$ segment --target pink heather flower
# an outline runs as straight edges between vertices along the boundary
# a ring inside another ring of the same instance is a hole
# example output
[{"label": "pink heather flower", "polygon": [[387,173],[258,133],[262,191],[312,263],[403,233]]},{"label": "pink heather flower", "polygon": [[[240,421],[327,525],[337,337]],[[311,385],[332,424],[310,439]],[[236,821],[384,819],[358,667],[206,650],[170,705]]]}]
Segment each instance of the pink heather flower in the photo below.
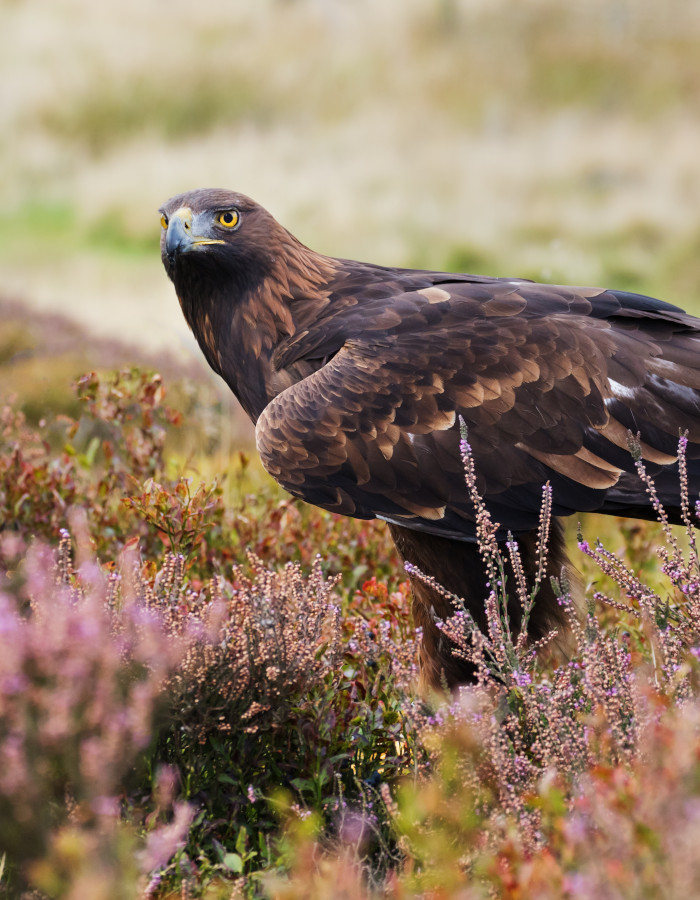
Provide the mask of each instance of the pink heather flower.
[{"label": "pink heather flower", "polygon": [[186,803],[175,803],[172,823],[160,826],[147,836],[145,848],[141,851],[139,859],[142,871],[146,873],[153,872],[164,867],[176,853],[185,846],[190,826],[194,817],[195,811],[193,807]]}]

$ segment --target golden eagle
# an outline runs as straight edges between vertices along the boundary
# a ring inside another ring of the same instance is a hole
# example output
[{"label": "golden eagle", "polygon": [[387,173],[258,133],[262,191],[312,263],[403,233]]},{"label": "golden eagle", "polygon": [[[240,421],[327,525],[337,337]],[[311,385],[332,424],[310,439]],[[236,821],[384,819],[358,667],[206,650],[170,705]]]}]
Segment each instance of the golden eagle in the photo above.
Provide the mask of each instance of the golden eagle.
[{"label": "golden eagle", "polygon": [[[692,487],[698,487],[700,444],[700,320],[665,302],[625,291],[537,284],[526,280],[394,268],[324,256],[304,246],[263,208],[244,195],[223,190],[198,190],[172,197],[161,209],[161,256],[187,320],[211,368],[225,380],[255,424],[257,447],[266,470],[291,494],[338,514],[387,521],[400,555],[466,601],[477,622],[483,625],[486,578],[475,542],[475,513],[466,491],[460,451],[459,417],[466,423],[478,474],[478,486],[503,538],[512,531],[519,543],[527,575],[533,573],[542,484],[551,482],[555,517],[586,511],[654,518],[655,514],[628,450],[628,432],[634,433],[672,521],[680,519],[677,456],[679,430],[687,430]],[[414,621],[423,628],[422,667],[427,683],[455,685],[470,679],[471,667],[453,654],[434,622],[453,613],[450,603],[425,583],[412,578]],[[527,629],[535,640],[561,621],[561,612],[550,586],[543,584]],[[558,575],[566,557],[559,525],[550,543],[549,570]]]}]

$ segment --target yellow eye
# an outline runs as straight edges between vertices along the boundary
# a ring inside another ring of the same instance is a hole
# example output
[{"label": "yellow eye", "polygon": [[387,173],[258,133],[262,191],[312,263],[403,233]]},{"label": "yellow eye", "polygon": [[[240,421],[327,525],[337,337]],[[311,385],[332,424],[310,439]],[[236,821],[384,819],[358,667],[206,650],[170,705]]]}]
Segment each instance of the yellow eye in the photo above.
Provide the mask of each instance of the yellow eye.
[{"label": "yellow eye", "polygon": [[233,210],[229,210],[219,214],[218,218],[218,222],[226,228],[232,229],[236,227],[239,222],[239,215],[237,211]]},{"label": "yellow eye", "polygon": [[162,214],[160,218],[160,223],[163,229],[167,229],[168,225],[168,219],[166,215]]}]

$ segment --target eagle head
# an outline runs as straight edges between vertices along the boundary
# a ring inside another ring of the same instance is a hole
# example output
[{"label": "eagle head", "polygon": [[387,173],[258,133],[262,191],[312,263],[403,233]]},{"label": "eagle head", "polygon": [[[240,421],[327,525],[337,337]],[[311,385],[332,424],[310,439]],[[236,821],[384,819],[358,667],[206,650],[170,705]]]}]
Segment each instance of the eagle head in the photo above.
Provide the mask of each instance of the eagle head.
[{"label": "eagle head", "polygon": [[274,256],[270,250],[282,228],[265,209],[243,194],[219,189],[201,189],[173,196],[159,209],[161,225],[161,257],[166,272],[175,285],[178,294],[209,293],[218,286],[237,287],[241,290],[248,289],[265,278],[274,263]]}]

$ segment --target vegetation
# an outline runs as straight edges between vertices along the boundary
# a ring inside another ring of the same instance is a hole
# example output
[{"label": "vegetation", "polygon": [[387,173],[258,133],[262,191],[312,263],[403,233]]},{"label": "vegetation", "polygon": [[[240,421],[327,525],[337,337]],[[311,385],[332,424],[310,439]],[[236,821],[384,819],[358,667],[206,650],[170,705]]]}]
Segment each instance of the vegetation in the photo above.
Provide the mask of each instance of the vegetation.
[{"label": "vegetation", "polygon": [[[482,679],[449,703],[419,695],[407,583],[382,526],[333,517],[289,499],[260,472],[243,416],[195,365],[162,355],[186,339],[177,304],[158,263],[156,207],[167,197],[189,187],[218,184],[251,193],[307,243],[326,253],[381,262],[611,286],[649,293],[699,311],[698,9],[682,0],[591,0],[584,4],[501,0],[265,1],[243,4],[98,4],[83,0],[1,4],[0,40],[5,79],[0,150],[2,295],[0,305],[0,896],[31,898],[244,897],[462,900],[692,897],[699,893],[700,732],[698,563],[693,534],[647,524],[583,520],[578,563],[587,595],[577,620],[566,581],[559,586],[575,632],[567,664],[545,661],[508,635],[496,591],[490,599],[490,632],[481,640],[461,612],[443,626],[479,665]],[[494,555],[485,531],[483,544],[498,580],[519,577],[516,548],[504,562]],[[163,377],[121,367],[126,359],[154,365]],[[71,315],[89,330],[35,311],[46,307]],[[524,605],[535,586],[519,584]]]},{"label": "vegetation", "polygon": [[[491,571],[488,635],[479,635],[459,604],[443,628],[478,666],[479,680],[452,701],[420,699],[407,589],[381,528],[303,508],[257,480],[240,454],[236,489],[174,472],[162,450],[181,426],[181,415],[166,405],[161,377],[134,370],[80,378],[75,389],[83,414],[32,425],[9,404],[0,415],[0,510],[5,527],[0,540],[3,579],[0,603],[0,884],[7,896],[86,897],[498,897],[681,896],[700,880],[693,847],[700,794],[699,734],[700,574],[689,505],[687,536],[666,527],[660,546],[665,589],[647,586],[620,558],[580,537],[580,547],[607,579],[577,612],[565,578],[559,595],[571,618],[574,640],[567,662],[557,665],[509,634],[498,585],[515,578],[525,608],[537,590],[523,581],[515,543],[502,560],[485,520],[480,541]],[[465,490],[474,490],[474,461],[465,441]],[[541,529],[544,555],[549,513],[545,489]]]},{"label": "vegetation", "polygon": [[8,2],[2,6],[2,62],[11,91],[0,109],[0,125],[10,138],[0,145],[0,175],[4,215],[0,220],[3,292],[36,305],[70,312],[101,334],[121,334],[149,348],[174,347],[186,330],[158,262],[158,207],[167,197],[189,188],[215,185],[241,190],[259,200],[304,242],[325,253],[395,265],[454,268],[563,282],[641,289],[696,311],[700,284],[697,153],[700,131],[697,109],[700,15],[686,0],[589,0],[585,4],[540,0],[385,0],[380,4],[365,0],[264,0],[199,8],[192,4],[175,3],[164,17],[159,5],[126,0],[118,7],[81,0],[38,0],[30,5]]}]

